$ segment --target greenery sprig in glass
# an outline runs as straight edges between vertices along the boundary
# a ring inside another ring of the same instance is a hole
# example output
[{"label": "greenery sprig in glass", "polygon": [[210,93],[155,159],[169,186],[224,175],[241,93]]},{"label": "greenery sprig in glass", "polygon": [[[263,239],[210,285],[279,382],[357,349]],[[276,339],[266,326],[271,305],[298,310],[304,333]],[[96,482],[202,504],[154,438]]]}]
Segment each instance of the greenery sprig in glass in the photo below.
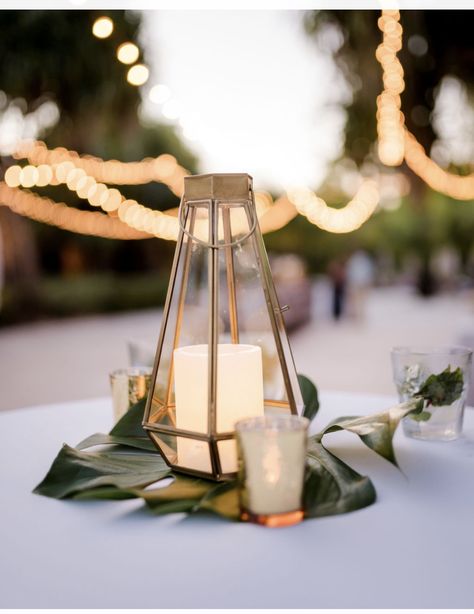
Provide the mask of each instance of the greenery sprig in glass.
[{"label": "greenery sprig in glass", "polygon": [[435,407],[448,406],[453,404],[461,396],[464,386],[464,381],[462,369],[458,367],[452,371],[450,364],[445,370],[436,375],[431,374],[413,395],[414,399],[421,398],[424,400],[424,409],[418,413],[411,415],[411,419],[418,421],[427,421],[431,418],[432,414],[429,410],[430,406]]}]

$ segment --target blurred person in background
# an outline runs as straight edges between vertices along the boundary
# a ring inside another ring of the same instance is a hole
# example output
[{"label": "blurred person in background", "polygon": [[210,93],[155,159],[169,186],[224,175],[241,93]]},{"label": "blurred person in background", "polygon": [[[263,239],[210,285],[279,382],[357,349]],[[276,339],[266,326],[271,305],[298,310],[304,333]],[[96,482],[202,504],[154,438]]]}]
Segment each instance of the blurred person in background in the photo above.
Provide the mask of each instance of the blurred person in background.
[{"label": "blurred person in background", "polygon": [[346,272],[348,291],[348,305],[347,307],[348,315],[357,320],[364,320],[367,300],[371,288],[374,284],[375,276],[375,268],[374,263],[370,255],[365,250],[357,250],[349,258],[347,264],[347,274]]},{"label": "blurred person in background", "polygon": [[432,272],[436,274],[437,283],[440,290],[450,292],[457,290],[460,284],[461,266],[459,253],[451,246],[442,246],[435,254],[432,259],[431,266]]},{"label": "blurred person in background", "polygon": [[328,266],[328,274],[330,278],[332,286],[332,313],[333,317],[336,321],[342,318],[345,312],[346,286],[347,279],[346,270],[346,263],[345,258],[340,257],[332,260]]}]

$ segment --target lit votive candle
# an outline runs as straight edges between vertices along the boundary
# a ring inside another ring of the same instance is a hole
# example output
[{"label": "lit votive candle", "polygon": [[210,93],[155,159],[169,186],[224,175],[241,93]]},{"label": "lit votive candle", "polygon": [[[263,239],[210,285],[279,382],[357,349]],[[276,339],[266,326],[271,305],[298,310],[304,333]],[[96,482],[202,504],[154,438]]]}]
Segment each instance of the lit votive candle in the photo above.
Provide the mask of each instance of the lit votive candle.
[{"label": "lit votive candle", "polygon": [[110,373],[110,381],[113,401],[114,421],[116,422],[135,404],[148,395],[151,379],[152,369],[148,367],[130,367],[132,368],[119,369]]},{"label": "lit votive candle", "polygon": [[[235,423],[242,418],[257,416],[263,416],[264,408],[262,355],[260,347],[246,344],[217,344],[216,429],[218,434],[235,431]],[[174,373],[176,416],[176,428],[184,430],[204,434],[208,432],[208,363],[209,359],[208,344],[180,347],[174,350]],[[208,443],[185,437],[177,437],[177,465],[208,473],[212,470]],[[235,439],[218,441],[218,447],[222,473],[237,472],[237,456]]]},{"label": "lit votive candle", "polygon": [[291,415],[275,415],[243,420],[236,424],[239,461],[239,481],[241,512],[241,519],[273,527],[286,526],[298,523],[303,519],[302,507],[307,439],[309,421],[305,418]]}]

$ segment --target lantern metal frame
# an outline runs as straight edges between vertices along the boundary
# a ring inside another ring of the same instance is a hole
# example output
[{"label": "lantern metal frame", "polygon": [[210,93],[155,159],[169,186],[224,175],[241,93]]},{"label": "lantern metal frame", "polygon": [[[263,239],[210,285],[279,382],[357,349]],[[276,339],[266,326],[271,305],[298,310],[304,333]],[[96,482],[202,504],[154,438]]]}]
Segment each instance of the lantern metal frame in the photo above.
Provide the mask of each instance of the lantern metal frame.
[{"label": "lantern metal frame", "polygon": [[[232,343],[239,343],[239,332],[234,259],[232,247],[250,239],[262,281],[262,285],[283,378],[287,401],[264,399],[264,406],[272,406],[288,410],[292,414],[298,414],[293,387],[299,383],[292,383],[282,342],[280,331],[286,331],[282,314],[288,307],[280,307],[257,217],[251,176],[245,174],[209,174],[185,177],[185,189],[178,211],[179,233],[170,278],[149,392],[142,425],[168,465],[175,471],[222,482],[235,477],[235,473],[223,473],[217,443],[226,440],[235,439],[235,431],[218,433],[216,428],[217,410],[217,362],[218,350],[219,250],[225,250],[225,261],[229,307],[230,338]],[[207,434],[177,428],[173,414],[176,405],[171,402],[173,387],[173,356],[171,355],[165,399],[156,407],[154,391],[169,319],[171,304],[178,281],[178,266],[184,251],[184,263],[180,284],[173,350],[178,347],[189,274],[193,241],[208,247],[208,291],[209,295],[208,334],[209,357],[208,366],[208,407]],[[188,438],[208,443],[212,474],[198,470],[181,466],[171,461],[166,452],[164,443],[157,441],[153,434]],[[244,235],[232,241],[231,218],[231,207],[244,207],[249,229]],[[204,206],[209,210],[209,242],[194,235],[197,207]],[[221,209],[224,241],[219,243],[219,209]],[[168,414],[171,424],[158,424],[157,419]],[[294,361],[288,344],[289,358]]]}]

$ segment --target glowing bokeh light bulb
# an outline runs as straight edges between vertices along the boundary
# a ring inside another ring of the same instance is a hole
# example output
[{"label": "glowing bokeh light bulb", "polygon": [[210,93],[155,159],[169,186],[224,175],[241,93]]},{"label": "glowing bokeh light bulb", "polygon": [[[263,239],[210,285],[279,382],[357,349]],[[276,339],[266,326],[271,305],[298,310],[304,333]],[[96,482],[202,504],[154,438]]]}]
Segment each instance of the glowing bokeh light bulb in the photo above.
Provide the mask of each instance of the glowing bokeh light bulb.
[{"label": "glowing bokeh light bulb", "polygon": [[51,166],[47,164],[42,164],[37,167],[38,173],[38,178],[35,184],[39,187],[43,187],[50,184],[53,178],[53,172]]},{"label": "glowing bokeh light bulb", "polygon": [[28,188],[34,186],[38,178],[38,171],[35,166],[27,165],[21,170],[20,177],[20,184],[24,187]]},{"label": "glowing bokeh light bulb", "polygon": [[108,17],[102,16],[95,20],[92,29],[92,34],[98,38],[103,39],[108,38],[112,34],[114,27],[113,21]]},{"label": "glowing bokeh light bulb", "polygon": [[120,62],[124,64],[133,64],[138,58],[140,54],[140,51],[136,44],[129,42],[127,42],[120,45],[117,50],[117,57]]},{"label": "glowing bokeh light bulb", "polygon": [[10,187],[17,187],[20,185],[20,181],[21,167],[18,165],[12,165],[6,170],[4,178],[6,184]]},{"label": "glowing bokeh light bulb", "polygon": [[130,68],[127,74],[127,81],[132,85],[136,86],[140,86],[144,84],[148,80],[149,76],[149,69],[145,65],[141,64],[136,64]]}]

